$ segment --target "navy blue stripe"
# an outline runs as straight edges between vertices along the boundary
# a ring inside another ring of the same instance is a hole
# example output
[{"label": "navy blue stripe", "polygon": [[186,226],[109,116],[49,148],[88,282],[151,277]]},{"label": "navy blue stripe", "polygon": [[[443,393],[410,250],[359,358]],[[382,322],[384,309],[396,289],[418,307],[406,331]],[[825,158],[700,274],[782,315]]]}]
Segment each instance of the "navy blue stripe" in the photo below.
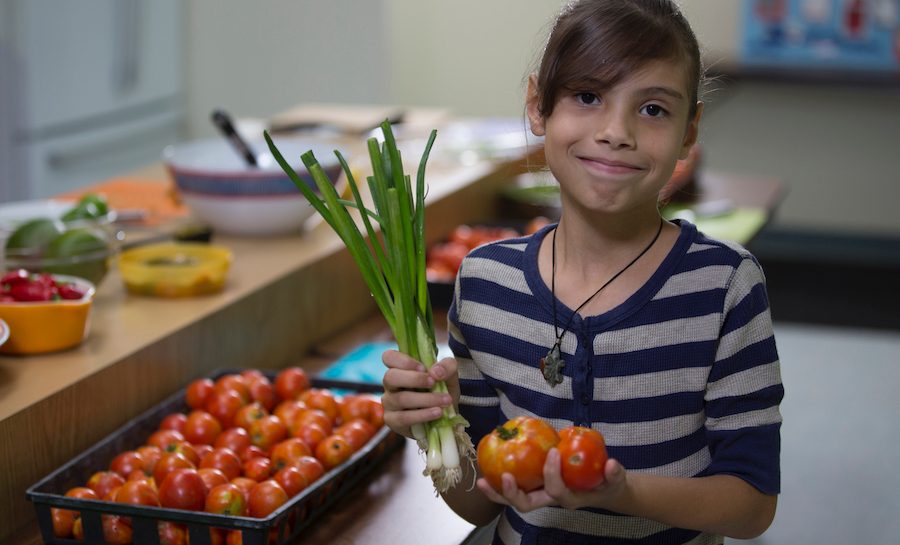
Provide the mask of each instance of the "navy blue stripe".
[{"label": "navy blue stripe", "polygon": [[605,377],[626,376],[654,372],[696,367],[707,367],[714,359],[715,351],[718,344],[716,340],[710,340],[669,345],[650,348],[623,353],[603,355],[600,365],[595,365],[598,377]]},{"label": "navy blue stripe", "polygon": [[732,474],[745,480],[765,494],[780,494],[780,466],[779,462],[781,441],[780,434],[780,423],[758,427],[727,431],[708,431],[712,463],[704,471],[703,475],[722,474]]},{"label": "navy blue stripe", "polygon": [[716,399],[708,403],[706,409],[708,417],[715,418],[722,418],[747,412],[767,409],[779,404],[784,394],[784,390],[782,385],[778,384],[758,390],[749,395],[725,397]]},{"label": "navy blue stripe", "polygon": [[685,437],[653,444],[632,446],[622,446],[606,445],[610,457],[619,460],[626,469],[633,470],[648,469],[673,463],[695,454],[700,451],[706,446],[708,437],[705,428],[700,428]]},{"label": "navy blue stripe", "polygon": [[742,327],[751,321],[757,316],[768,308],[768,303],[765,291],[765,286],[761,283],[755,285],[747,295],[737,304],[733,307],[726,317],[723,325],[722,334],[724,335]]},{"label": "navy blue stripe", "polygon": [[591,414],[596,415],[597,421],[616,424],[623,423],[653,421],[673,417],[701,413],[704,409],[704,403],[702,393],[692,392],[683,392],[646,398],[611,401],[594,401],[591,405]]},{"label": "navy blue stripe", "polygon": [[759,365],[767,364],[776,361],[778,357],[774,336],[771,336],[746,346],[734,354],[715,363],[708,379],[710,382],[714,382],[732,374],[750,369]]},{"label": "navy blue stripe", "polygon": [[678,319],[703,316],[722,312],[722,301],[726,291],[718,288],[705,291],[679,295],[651,301],[646,306],[647,312],[637,313],[624,322],[617,324],[617,328],[655,323]]},{"label": "navy blue stripe", "polygon": [[[521,545],[677,545],[685,543],[701,534],[696,531],[673,528],[639,539],[600,537],[576,533],[561,529],[543,528],[532,528],[513,509],[508,507],[505,511],[505,515],[511,527],[522,536]],[[502,544],[498,537],[494,543]],[[546,509],[562,509],[552,507]]]},{"label": "navy blue stripe", "polygon": [[499,425],[506,421],[505,419],[501,421],[500,411],[497,406],[484,407],[469,405],[460,405],[459,410],[459,414],[469,422],[469,426],[466,430],[476,448],[479,442],[482,438],[490,433]]}]

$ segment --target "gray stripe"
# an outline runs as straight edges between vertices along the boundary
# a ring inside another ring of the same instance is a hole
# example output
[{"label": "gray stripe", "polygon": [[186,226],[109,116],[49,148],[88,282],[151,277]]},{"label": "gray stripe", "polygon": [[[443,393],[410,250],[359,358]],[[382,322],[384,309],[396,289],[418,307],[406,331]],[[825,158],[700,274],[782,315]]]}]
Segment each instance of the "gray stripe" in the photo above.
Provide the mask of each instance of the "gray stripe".
[{"label": "gray stripe", "polygon": [[581,533],[585,535],[599,536],[624,539],[643,539],[671,528],[661,523],[642,518],[623,516],[607,515],[581,510],[571,510],[558,507],[546,507],[525,513],[519,513],[522,518],[530,524],[545,528],[551,528]]},{"label": "gray stripe", "polygon": [[711,456],[707,447],[704,447],[696,453],[677,461],[664,465],[640,470],[641,473],[673,477],[692,477],[697,475],[708,467],[711,461]]},{"label": "gray stripe", "polygon": [[645,349],[662,347],[685,343],[717,340],[720,320],[720,314],[709,314],[704,316],[677,319],[601,333],[594,338],[593,345],[594,352],[599,355],[627,353]]},{"label": "gray stripe", "polygon": [[748,427],[755,427],[780,423],[782,419],[778,406],[776,406],[764,409],[737,414],[719,418],[708,418],[706,424],[707,428],[714,431],[732,431]]},{"label": "gray stripe", "polygon": [[600,378],[594,380],[594,399],[601,401],[619,401],[639,398],[654,397],[676,393],[699,392],[705,390],[710,367],[689,367],[684,368],[631,375]]},{"label": "gray stripe", "polygon": [[613,424],[609,423],[603,424],[600,429],[603,434],[608,445],[618,447],[642,446],[680,439],[694,433],[703,426],[705,414],[701,413],[682,415],[657,420],[620,423]]},{"label": "gray stripe", "polygon": [[497,534],[505,545],[520,545],[522,536],[513,529],[507,518],[505,510],[498,521],[497,528]]},{"label": "gray stripe", "polygon": [[707,291],[715,289],[724,289],[735,268],[724,265],[714,265],[691,271],[685,272],[673,275],[668,279],[660,291],[654,296],[654,300]]},{"label": "gray stripe", "polygon": [[[492,306],[467,300],[464,309],[460,311],[459,320],[462,324],[471,325],[534,344],[546,346],[548,348],[553,345],[555,337],[553,324],[528,318],[515,313],[498,309]],[[562,352],[571,355],[575,350],[576,340],[573,335],[565,335],[562,344]]]},{"label": "gray stripe", "polygon": [[525,365],[490,353],[474,352],[470,355],[475,359],[482,374],[493,378],[499,381],[507,383],[545,395],[563,399],[572,399],[571,377],[563,376],[563,382],[552,388],[543,377],[539,368]]},{"label": "gray stripe", "polygon": [[524,272],[518,268],[509,266],[490,259],[471,257],[466,259],[466,267],[461,269],[460,274],[461,278],[475,278],[485,280],[512,290],[531,295],[531,291],[526,281]]},{"label": "gray stripe", "polygon": [[734,355],[742,349],[751,345],[769,338],[773,335],[772,323],[769,310],[766,309],[740,328],[723,335],[720,341],[715,359],[719,361]]}]

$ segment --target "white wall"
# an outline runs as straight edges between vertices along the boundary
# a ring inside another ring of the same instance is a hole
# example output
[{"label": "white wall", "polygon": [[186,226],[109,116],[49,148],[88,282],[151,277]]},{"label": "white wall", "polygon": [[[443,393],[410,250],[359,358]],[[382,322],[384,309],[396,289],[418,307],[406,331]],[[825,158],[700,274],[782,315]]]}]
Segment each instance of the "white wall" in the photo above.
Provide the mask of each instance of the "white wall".
[{"label": "white wall", "polygon": [[[558,0],[363,0],[265,0],[251,3],[240,0],[191,0],[188,23],[188,103],[190,135],[211,131],[207,118],[210,108],[221,105],[239,116],[268,115],[301,101],[367,102],[446,107],[457,115],[522,116],[523,82],[540,51],[549,24],[561,5]],[[871,89],[747,82],[711,94],[701,137],[709,168],[783,178],[789,190],[775,220],[775,226],[900,236],[900,152],[900,90]],[[739,0],[682,0],[682,4],[712,62],[736,56]]]}]

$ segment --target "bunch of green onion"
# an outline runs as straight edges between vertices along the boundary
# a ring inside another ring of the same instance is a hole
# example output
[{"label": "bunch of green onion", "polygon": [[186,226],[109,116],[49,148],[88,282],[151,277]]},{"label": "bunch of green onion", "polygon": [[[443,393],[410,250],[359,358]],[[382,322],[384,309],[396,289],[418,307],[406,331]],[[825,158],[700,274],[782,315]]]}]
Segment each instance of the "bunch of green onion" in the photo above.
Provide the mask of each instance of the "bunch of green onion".
[{"label": "bunch of green onion", "polygon": [[[325,221],[341,238],[357,265],[379,309],[387,321],[402,352],[430,367],[436,362],[437,351],[425,270],[426,254],[425,236],[425,166],[437,133],[432,131],[419,164],[414,193],[410,177],[404,174],[401,157],[389,121],[381,123],[384,141],[382,146],[374,136],[367,141],[373,175],[366,178],[375,210],[365,208],[358,185],[344,157],[335,150],[353,195],[353,201],[341,199],[334,185],[310,150],[300,157],[319,190],[318,195],[301,179],[279,151],[267,133],[265,139],[275,159]],[[426,456],[425,474],[432,478],[437,492],[442,493],[455,486],[462,478],[461,458],[472,464],[474,449],[465,428],[468,424],[451,406],[445,409],[441,417],[424,425],[413,426],[413,434]],[[365,233],[361,230],[348,208],[359,210]],[[438,382],[431,391],[447,392],[446,383]],[[379,239],[373,220],[381,230]]]}]

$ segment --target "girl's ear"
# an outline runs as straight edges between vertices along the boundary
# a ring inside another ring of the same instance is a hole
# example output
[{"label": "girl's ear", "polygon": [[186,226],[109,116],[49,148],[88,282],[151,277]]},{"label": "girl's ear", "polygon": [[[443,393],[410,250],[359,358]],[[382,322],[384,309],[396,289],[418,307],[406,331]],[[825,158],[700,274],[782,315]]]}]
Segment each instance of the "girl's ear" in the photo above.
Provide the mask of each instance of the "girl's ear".
[{"label": "girl's ear", "polygon": [[544,136],[545,133],[544,120],[540,112],[540,99],[538,91],[536,74],[531,74],[528,79],[526,95],[526,113],[529,119],[532,133],[536,136]]},{"label": "girl's ear", "polygon": [[683,143],[679,159],[685,159],[688,157],[690,150],[697,142],[699,135],[699,126],[704,107],[703,102],[697,102],[697,111],[693,118],[688,124]]}]

